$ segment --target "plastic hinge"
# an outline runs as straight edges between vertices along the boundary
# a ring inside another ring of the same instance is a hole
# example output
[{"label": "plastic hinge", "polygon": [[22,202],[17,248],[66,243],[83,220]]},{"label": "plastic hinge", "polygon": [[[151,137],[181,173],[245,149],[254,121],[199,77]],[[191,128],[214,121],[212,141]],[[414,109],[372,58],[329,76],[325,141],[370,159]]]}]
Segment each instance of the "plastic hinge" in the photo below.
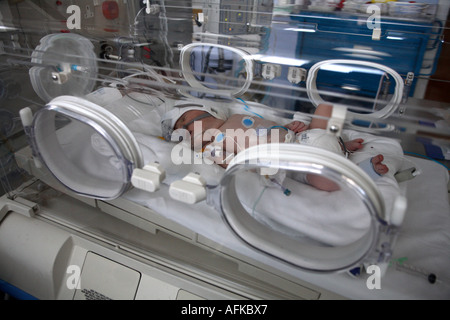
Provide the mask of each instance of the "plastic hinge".
[{"label": "plastic hinge", "polygon": [[380,40],[381,38],[381,28],[374,28],[372,32],[372,40]]},{"label": "plastic hinge", "polygon": [[333,107],[331,118],[329,119],[327,127],[327,131],[339,137],[341,135],[346,117],[347,110],[346,106],[334,104]]}]

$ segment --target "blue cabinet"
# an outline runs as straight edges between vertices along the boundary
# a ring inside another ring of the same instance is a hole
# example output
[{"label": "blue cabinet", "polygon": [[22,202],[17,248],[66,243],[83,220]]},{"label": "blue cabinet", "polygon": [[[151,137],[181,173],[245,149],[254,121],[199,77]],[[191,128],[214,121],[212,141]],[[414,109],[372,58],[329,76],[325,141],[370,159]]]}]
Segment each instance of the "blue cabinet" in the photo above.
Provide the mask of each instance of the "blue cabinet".
[{"label": "blue cabinet", "polygon": [[[298,59],[307,60],[309,67],[320,61],[331,59],[346,59],[370,61],[388,66],[398,72],[404,78],[409,72],[413,72],[417,77],[420,73],[427,47],[438,35],[433,33],[433,23],[426,21],[416,21],[397,19],[386,19],[382,17],[380,22],[381,30],[381,36],[379,40],[372,40],[372,34],[373,30],[368,28],[367,21],[368,16],[361,16],[342,13],[325,13],[303,12],[299,15],[291,17],[290,25],[298,25],[298,30],[311,29],[315,32],[298,32],[296,52]],[[349,80],[345,80],[336,72],[329,72],[318,77],[318,85],[325,89],[338,91],[345,81],[358,83],[360,94],[375,97],[380,83],[380,77],[362,72],[353,74]],[[414,93],[415,80],[412,85],[410,95]]]}]

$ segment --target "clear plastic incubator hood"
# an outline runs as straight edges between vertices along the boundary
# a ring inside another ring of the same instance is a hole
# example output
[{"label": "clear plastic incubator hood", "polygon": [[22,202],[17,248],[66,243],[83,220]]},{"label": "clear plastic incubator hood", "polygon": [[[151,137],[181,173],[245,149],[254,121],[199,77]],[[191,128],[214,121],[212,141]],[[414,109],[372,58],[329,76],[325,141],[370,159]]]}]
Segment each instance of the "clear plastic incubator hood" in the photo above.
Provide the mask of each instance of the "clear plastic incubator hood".
[{"label": "clear plastic incubator hood", "polygon": [[[383,1],[282,0],[84,1],[70,6],[54,1],[0,3],[0,165],[3,196],[0,200],[0,291],[21,298],[56,299],[184,299],[203,298],[298,299],[343,298],[362,299],[446,298],[450,296],[448,166],[450,155],[450,101],[447,96],[447,16],[449,5],[444,1]],[[20,242],[17,236],[25,231],[31,236]],[[29,280],[41,275],[38,286]],[[74,283],[70,269],[79,273]],[[41,250],[45,260],[35,257]]]}]

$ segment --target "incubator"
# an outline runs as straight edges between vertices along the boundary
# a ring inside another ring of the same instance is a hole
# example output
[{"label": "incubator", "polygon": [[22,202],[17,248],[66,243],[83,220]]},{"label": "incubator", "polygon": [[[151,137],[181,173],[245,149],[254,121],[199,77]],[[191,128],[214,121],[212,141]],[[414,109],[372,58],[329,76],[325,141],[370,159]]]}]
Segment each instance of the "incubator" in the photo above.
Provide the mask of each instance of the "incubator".
[{"label": "incubator", "polygon": [[450,157],[450,101],[448,97],[448,14],[450,3],[436,0],[416,1],[246,0],[42,1],[0,1],[0,166],[1,170],[0,229],[0,290],[4,296],[19,299],[446,299],[450,298],[450,217],[448,168]]}]

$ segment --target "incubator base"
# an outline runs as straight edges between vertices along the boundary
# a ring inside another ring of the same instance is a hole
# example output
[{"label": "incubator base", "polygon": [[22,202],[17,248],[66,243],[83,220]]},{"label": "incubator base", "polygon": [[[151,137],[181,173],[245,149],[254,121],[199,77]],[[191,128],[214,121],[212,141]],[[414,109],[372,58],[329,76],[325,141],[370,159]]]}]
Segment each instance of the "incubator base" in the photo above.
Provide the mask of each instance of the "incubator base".
[{"label": "incubator base", "polygon": [[[82,268],[89,254],[95,263],[99,258],[102,265],[111,267],[118,264],[141,275],[134,299],[162,298],[149,289],[156,283],[172,294],[162,297],[168,299],[200,297],[206,299],[408,299],[441,299],[450,297],[449,276],[446,266],[448,259],[448,241],[436,235],[440,232],[448,233],[450,221],[447,215],[449,208],[448,196],[443,186],[448,184],[448,175],[442,167],[432,162],[419,159],[412,159],[423,172],[418,178],[408,181],[407,196],[409,207],[400,235],[394,250],[393,262],[408,258],[408,263],[436,274],[439,281],[434,285],[419,277],[388,267],[386,275],[380,279],[381,288],[369,288],[371,274],[362,269],[360,275],[354,278],[345,273],[317,274],[302,271],[255,252],[242,245],[229,246],[207,237],[177,221],[168,218],[148,208],[123,197],[110,201],[101,201],[74,195],[60,186],[47,171],[35,167],[30,149],[26,147],[15,154],[18,164],[36,178],[14,191],[14,200],[4,197],[0,201],[0,278],[39,299],[72,299],[79,296],[74,289],[69,289],[67,284],[74,271],[68,273],[70,265]],[[433,195],[435,202],[431,207],[417,195]],[[2,263],[7,255],[9,259],[7,265]],[[46,276],[37,278],[36,271]],[[224,223],[219,218],[217,228]],[[33,233],[25,239],[21,235]]]},{"label": "incubator base", "polygon": [[[198,241],[181,228],[169,230],[106,202],[96,202],[98,208],[63,194],[34,179],[15,191],[17,196],[13,201],[5,197],[0,199],[0,276],[8,285],[17,288],[38,299],[190,299],[211,299],[215,300],[232,299],[333,299],[342,297],[279,272],[272,273],[267,266],[256,265],[219,252]],[[122,223],[126,214],[133,223]],[[39,197],[42,201],[35,203],[23,197],[31,199]]]}]

